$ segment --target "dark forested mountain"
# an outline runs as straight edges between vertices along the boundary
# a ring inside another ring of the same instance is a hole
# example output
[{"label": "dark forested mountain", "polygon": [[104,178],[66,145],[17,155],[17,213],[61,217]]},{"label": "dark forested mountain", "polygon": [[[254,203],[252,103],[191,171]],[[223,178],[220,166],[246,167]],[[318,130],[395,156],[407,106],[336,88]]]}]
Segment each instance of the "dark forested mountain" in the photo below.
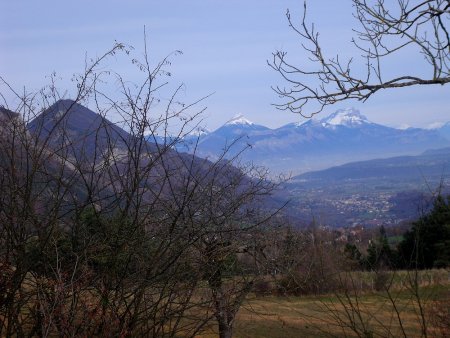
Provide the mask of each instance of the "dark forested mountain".
[{"label": "dark forested mountain", "polygon": [[251,123],[240,115],[215,131],[199,135],[198,144],[191,140],[192,144],[196,144],[197,155],[204,157],[217,158],[228,146],[232,145],[232,150],[227,156],[233,156],[244,148],[250,148],[243,153],[243,159],[268,167],[274,173],[283,172],[297,174],[308,171],[321,169],[354,161],[405,155],[415,155],[428,149],[444,147],[450,145],[450,138],[446,138],[443,131],[411,128],[405,130],[392,128],[371,122],[359,112],[352,109],[340,110],[321,120],[311,119],[302,124],[292,123],[276,129],[271,129]]},{"label": "dark forested mountain", "polygon": [[41,140],[45,140],[49,147],[67,151],[72,156],[77,156],[78,160],[84,157],[89,161],[104,155],[109,151],[122,152],[126,151],[126,143],[130,143],[132,139],[131,135],[104,117],[79,104],[69,99],[65,99],[57,102],[45,110],[30,122],[27,126],[31,133],[35,135]]},{"label": "dark forested mountain", "polygon": [[11,111],[5,108],[1,107],[0,108],[0,121],[4,122],[19,117],[19,114]]}]

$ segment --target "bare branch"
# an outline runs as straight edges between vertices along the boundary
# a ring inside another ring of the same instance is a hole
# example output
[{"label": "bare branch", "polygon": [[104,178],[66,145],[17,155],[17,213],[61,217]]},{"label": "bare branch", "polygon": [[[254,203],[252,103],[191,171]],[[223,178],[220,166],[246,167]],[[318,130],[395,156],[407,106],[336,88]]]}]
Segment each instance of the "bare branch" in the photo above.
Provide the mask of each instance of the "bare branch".
[{"label": "bare branch", "polygon": [[[286,16],[290,26],[301,40],[303,49],[309,56],[307,62],[298,67],[287,60],[287,53],[282,51],[274,51],[272,60],[268,62],[269,66],[280,74],[289,87],[273,87],[273,89],[284,102],[273,104],[279,109],[310,116],[323,110],[326,106],[350,99],[365,101],[380,90],[421,85],[446,84],[450,82],[450,47],[449,28],[450,2],[446,0],[404,1],[387,2],[383,0],[353,0],[354,14],[362,29],[354,29],[356,37],[352,40],[355,46],[363,53],[362,57],[366,64],[366,70],[355,69],[352,59],[342,61],[338,54],[334,59],[324,56],[318,33],[313,26],[306,22],[306,0],[300,26],[293,23],[289,10]],[[385,59],[390,55],[397,54],[406,47],[414,48],[415,52],[423,55],[425,63],[429,70],[429,77],[424,77],[413,68],[409,74],[386,79],[382,74]],[[310,111],[310,107],[314,102],[319,108]],[[353,73],[362,74],[355,77]]]}]

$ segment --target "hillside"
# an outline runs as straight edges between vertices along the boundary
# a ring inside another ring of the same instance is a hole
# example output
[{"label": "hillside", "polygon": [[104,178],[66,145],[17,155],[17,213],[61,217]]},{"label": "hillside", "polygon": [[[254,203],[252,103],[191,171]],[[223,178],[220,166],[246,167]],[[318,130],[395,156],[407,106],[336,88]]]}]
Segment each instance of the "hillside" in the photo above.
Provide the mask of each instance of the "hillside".
[{"label": "hillside", "polygon": [[313,217],[325,224],[338,226],[359,223],[368,225],[395,224],[403,220],[417,218],[423,210],[428,210],[430,197],[440,189],[445,193],[450,192],[450,147],[427,151],[417,156],[406,156],[355,162],[319,171],[305,173],[294,177],[285,187],[291,195],[294,212],[298,217],[312,220]]},{"label": "hillside", "polygon": [[436,179],[448,177],[450,168],[450,148],[441,148],[443,149],[428,150],[417,156],[403,156],[384,159],[377,159],[366,161],[354,162],[319,171],[310,172],[293,177],[293,182],[303,182],[306,184],[312,184],[315,182],[323,182],[351,180],[388,180],[403,181],[418,181],[421,177],[424,179]]},{"label": "hillside", "polygon": [[[135,131],[128,132],[99,114],[71,100],[61,100],[49,107],[28,124],[29,133],[39,141],[40,145],[49,151],[56,166],[71,183],[69,190],[75,190],[77,200],[94,199],[113,209],[135,194],[139,196],[132,203],[149,203],[157,200],[163,203],[178,203],[187,198],[188,189],[198,189],[203,185],[208,186],[212,184],[242,191],[253,185],[260,178],[252,176],[250,172],[236,167],[232,163],[225,160],[214,162],[190,154],[178,152],[169,145],[156,144]],[[284,204],[283,193],[272,196],[265,196],[259,201],[263,208],[275,208]],[[69,191],[72,196],[75,191]]]}]

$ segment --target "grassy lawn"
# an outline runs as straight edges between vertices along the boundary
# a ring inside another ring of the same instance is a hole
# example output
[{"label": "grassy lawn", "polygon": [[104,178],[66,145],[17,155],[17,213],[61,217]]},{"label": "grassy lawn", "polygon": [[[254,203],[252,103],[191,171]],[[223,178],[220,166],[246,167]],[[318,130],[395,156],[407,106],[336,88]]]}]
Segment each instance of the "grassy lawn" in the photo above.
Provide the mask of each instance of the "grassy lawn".
[{"label": "grassy lawn", "polygon": [[[395,308],[385,292],[369,293],[356,297],[346,297],[342,295],[334,295],[311,297],[255,297],[249,300],[241,309],[236,320],[234,333],[234,337],[265,337],[269,338],[310,337],[352,337],[357,335],[351,327],[351,322],[363,336],[364,327],[367,333],[367,337],[404,337],[398,319],[400,315],[402,325],[407,337],[421,337],[421,312],[419,304],[408,290],[400,290],[392,293],[395,304]],[[441,332],[433,326],[432,318],[433,314],[432,310],[438,305],[442,307],[442,302],[437,302],[446,299],[443,311],[448,311],[450,296],[450,285],[443,286],[423,287],[420,290],[423,310],[427,321],[429,336],[442,336]],[[217,333],[203,335],[200,337],[217,337]]]}]

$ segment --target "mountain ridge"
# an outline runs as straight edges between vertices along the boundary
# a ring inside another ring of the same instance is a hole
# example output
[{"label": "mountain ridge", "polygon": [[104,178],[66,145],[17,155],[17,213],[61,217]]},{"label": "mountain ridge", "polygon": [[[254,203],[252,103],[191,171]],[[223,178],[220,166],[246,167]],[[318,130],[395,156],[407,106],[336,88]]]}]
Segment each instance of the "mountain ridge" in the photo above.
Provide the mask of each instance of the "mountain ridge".
[{"label": "mountain ridge", "polygon": [[248,149],[242,153],[242,159],[269,168],[274,174],[281,173],[290,173],[297,174],[313,170],[318,170],[353,161],[373,159],[379,157],[388,157],[404,155],[415,155],[428,149],[450,146],[450,126],[448,134],[439,129],[430,130],[419,128],[397,129],[372,122],[357,110],[351,108],[337,111],[322,119],[313,118],[301,124],[297,123],[290,123],[274,129],[253,123],[241,116],[231,119],[242,123],[225,124],[213,131],[203,134],[198,137],[186,138],[187,142],[181,150],[189,152],[189,142],[195,145],[196,155],[203,157],[216,158],[222,155],[225,148],[230,146],[229,155],[231,157],[241,153],[243,149]]},{"label": "mountain ridge", "polygon": [[450,170],[450,147],[434,149],[427,150],[418,155],[392,157],[352,162],[318,171],[309,172],[292,177],[293,181],[299,180],[304,182],[310,180],[317,180],[332,181],[350,179],[356,180],[358,179],[375,178],[382,179],[387,177],[391,179],[394,178],[408,179],[408,176],[415,178],[422,176],[426,179],[427,175],[438,176]]}]

